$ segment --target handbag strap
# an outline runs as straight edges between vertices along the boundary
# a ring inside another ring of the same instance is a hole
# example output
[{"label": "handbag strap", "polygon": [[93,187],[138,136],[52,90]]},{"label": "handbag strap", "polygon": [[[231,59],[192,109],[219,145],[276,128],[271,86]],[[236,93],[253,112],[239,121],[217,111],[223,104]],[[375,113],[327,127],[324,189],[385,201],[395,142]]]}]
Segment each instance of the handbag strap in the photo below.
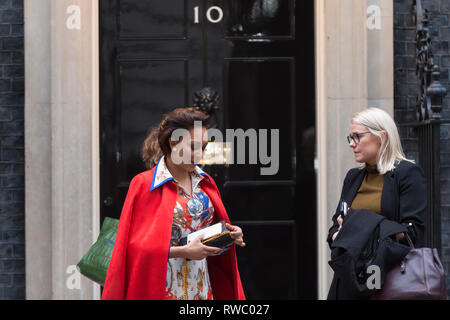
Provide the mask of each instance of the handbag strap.
[{"label": "handbag strap", "polygon": [[411,239],[408,233],[409,232],[404,232],[406,238],[410,247],[412,248],[410,249],[414,249],[415,248]]}]

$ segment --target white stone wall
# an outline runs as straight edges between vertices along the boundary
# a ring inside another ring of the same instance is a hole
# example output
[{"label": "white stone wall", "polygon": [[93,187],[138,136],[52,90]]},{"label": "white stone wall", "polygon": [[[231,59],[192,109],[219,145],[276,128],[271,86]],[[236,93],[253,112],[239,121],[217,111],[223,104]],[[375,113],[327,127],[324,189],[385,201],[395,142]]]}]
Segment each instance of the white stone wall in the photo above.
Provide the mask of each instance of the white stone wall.
[{"label": "white stone wall", "polygon": [[26,299],[90,299],[99,297],[99,288],[75,271],[74,266],[97,237],[99,228],[98,137],[98,18],[97,1],[87,0],[25,0],[25,75],[26,83],[25,120],[26,197],[25,201],[26,223]]}]

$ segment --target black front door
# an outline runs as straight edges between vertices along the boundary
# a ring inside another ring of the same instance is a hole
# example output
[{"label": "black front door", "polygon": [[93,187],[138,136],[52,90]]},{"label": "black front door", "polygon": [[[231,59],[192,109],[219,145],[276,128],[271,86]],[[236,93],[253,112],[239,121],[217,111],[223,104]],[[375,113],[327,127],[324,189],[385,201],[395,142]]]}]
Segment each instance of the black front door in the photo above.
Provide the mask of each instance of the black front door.
[{"label": "black front door", "polygon": [[[314,164],[315,142],[314,30],[314,0],[215,0],[160,1],[156,0],[100,0],[100,26],[101,184],[101,217],[119,217],[131,177],[145,170],[140,155],[141,147],[148,130],[160,122],[163,115],[174,108],[193,105],[196,91],[208,87],[220,96],[213,124],[225,134],[225,129],[268,129],[269,138],[272,129],[279,129],[279,160],[276,175],[261,175],[261,164],[205,165],[203,169],[213,175],[219,188],[232,223],[240,225],[244,229],[246,247],[237,251],[239,268],[246,296],[250,299],[289,299],[317,297],[316,211],[316,188]],[[247,151],[252,142],[247,141]]]}]

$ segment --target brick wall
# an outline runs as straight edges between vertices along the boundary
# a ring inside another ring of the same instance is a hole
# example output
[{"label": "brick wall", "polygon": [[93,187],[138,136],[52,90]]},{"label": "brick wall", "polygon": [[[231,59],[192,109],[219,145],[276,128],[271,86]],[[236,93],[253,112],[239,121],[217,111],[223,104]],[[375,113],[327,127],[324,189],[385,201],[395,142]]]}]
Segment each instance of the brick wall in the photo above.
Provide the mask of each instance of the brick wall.
[{"label": "brick wall", "polygon": [[[415,121],[415,102],[418,91],[418,85],[415,73],[415,27],[412,18],[412,0],[394,0],[394,77],[395,85],[394,89],[395,103],[394,111],[396,122],[401,123]],[[450,52],[449,48],[450,36],[450,0],[422,0],[423,6],[429,10],[431,17],[430,33],[432,38],[432,47],[434,55],[434,62],[441,68],[441,83],[447,88],[448,93],[443,106],[443,117],[450,119],[450,84],[449,80],[450,62]],[[450,298],[450,125],[443,125],[441,131],[441,204],[442,234],[442,261],[446,269],[448,294]],[[407,157],[418,160],[418,143],[413,130],[403,127],[400,131],[403,146]]]},{"label": "brick wall", "polygon": [[0,0],[0,299],[25,299],[25,293],[24,207],[24,48],[23,15],[23,0]]}]

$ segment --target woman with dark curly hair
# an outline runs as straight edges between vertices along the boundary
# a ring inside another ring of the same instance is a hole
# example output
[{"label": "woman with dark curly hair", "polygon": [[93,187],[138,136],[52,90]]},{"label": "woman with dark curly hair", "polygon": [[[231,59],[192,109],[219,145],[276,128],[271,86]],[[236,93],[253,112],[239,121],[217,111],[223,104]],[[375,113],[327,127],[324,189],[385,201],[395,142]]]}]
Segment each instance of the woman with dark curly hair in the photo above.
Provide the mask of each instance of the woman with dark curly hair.
[{"label": "woman with dark curly hair", "polygon": [[[245,246],[241,228],[231,225],[214,180],[196,165],[208,142],[207,128],[209,119],[208,115],[196,108],[178,108],[167,114],[159,126],[151,130],[145,140],[142,152],[143,160],[148,170],[137,175],[132,179],[122,211],[114,247],[105,283],[102,299],[182,299],[186,300],[205,299],[245,299],[237,265],[235,245]],[[221,221],[226,221],[226,225],[234,242],[231,246],[220,248],[203,245],[199,236],[186,245],[181,240],[189,234]],[[180,131],[188,134],[181,134],[179,140],[175,135]]]}]

